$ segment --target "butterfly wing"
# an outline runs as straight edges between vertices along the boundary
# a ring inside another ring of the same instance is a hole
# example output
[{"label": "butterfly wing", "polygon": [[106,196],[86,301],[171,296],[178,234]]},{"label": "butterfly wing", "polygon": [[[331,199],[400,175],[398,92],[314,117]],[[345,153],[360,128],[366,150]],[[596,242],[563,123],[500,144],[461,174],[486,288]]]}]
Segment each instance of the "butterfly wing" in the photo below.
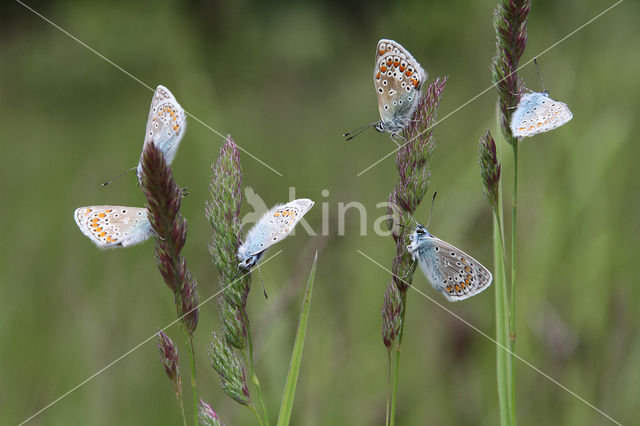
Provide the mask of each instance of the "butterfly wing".
[{"label": "butterfly wing", "polygon": [[297,199],[288,203],[275,206],[261,217],[260,219],[248,233],[242,248],[241,253],[248,257],[260,253],[288,236],[295,226],[310,209],[315,203],[309,199]]},{"label": "butterfly wing", "polygon": [[560,126],[571,120],[573,116],[566,104],[552,99],[544,93],[539,93],[535,92],[522,95],[520,100],[511,120],[510,127],[513,135],[517,137],[526,137],[551,130]]},{"label": "butterfly wing", "polygon": [[[156,146],[163,154],[168,165],[172,163],[183,135],[186,128],[186,117],[185,112],[171,92],[166,87],[159,85],[154,94],[150,107],[146,129],[144,144],[145,145],[153,141]],[[143,169],[140,162],[137,169],[139,180]]]},{"label": "butterfly wing", "polygon": [[419,100],[422,84],[426,81],[427,75],[416,59],[403,47],[398,43],[392,40],[383,39],[378,42],[373,77],[378,100],[378,106],[383,129],[393,133],[401,131],[408,123]]},{"label": "butterfly wing", "polygon": [[434,288],[440,292],[450,301],[464,300],[483,291],[490,286],[492,279],[491,272],[471,256],[450,244],[438,238],[431,236],[426,236],[419,241],[414,252],[414,258],[418,260],[420,266]]},{"label": "butterfly wing", "polygon": [[137,244],[149,238],[152,234],[151,226],[147,216],[147,210],[143,208],[103,205],[105,206],[91,206],[81,207],[75,210],[74,215],[76,223],[82,232],[86,236],[100,248],[126,247]]}]

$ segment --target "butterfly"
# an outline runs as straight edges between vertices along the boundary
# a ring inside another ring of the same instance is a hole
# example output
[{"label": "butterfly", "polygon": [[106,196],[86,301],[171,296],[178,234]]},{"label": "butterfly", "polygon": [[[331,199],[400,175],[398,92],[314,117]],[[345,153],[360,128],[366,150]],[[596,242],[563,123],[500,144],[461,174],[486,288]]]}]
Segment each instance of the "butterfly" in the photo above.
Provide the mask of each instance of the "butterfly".
[{"label": "butterfly", "polygon": [[[166,163],[171,164],[176,154],[177,150],[186,128],[186,115],[184,110],[177,101],[173,94],[166,87],[159,85],[156,90],[152,99],[146,126],[146,130],[143,148],[149,143],[153,142],[158,149],[163,153]],[[140,182],[142,177],[142,156],[137,167],[137,175]]]},{"label": "butterfly", "polygon": [[74,218],[82,233],[86,236],[100,248],[110,248],[131,246],[147,240],[153,233],[147,214],[147,209],[134,207],[102,205],[100,206],[89,206],[77,208],[74,213]]},{"label": "butterfly", "polygon": [[411,243],[406,248],[436,290],[440,292],[450,301],[457,301],[466,299],[481,292],[490,286],[493,277],[490,271],[472,257],[448,243],[434,236],[422,225],[418,224],[413,233],[409,235]]},{"label": "butterfly", "polygon": [[377,45],[373,75],[374,84],[378,99],[378,106],[380,117],[380,121],[363,126],[353,131],[344,134],[347,140],[351,140],[367,128],[373,126],[380,132],[389,132],[393,140],[409,123],[420,99],[422,87],[427,78],[427,74],[415,58],[402,46],[396,41],[381,38]]},{"label": "butterfly", "polygon": [[268,248],[287,237],[294,227],[311,208],[315,204],[311,199],[297,199],[285,204],[280,204],[275,206],[261,217],[248,233],[245,240],[238,249],[237,256],[241,268],[249,270],[257,264],[261,257]]},{"label": "butterfly", "polygon": [[534,92],[522,94],[519,102],[511,118],[510,127],[513,136],[518,137],[528,137],[539,133],[548,131],[563,125],[572,119],[573,115],[566,104],[551,99],[547,91],[541,92]]}]

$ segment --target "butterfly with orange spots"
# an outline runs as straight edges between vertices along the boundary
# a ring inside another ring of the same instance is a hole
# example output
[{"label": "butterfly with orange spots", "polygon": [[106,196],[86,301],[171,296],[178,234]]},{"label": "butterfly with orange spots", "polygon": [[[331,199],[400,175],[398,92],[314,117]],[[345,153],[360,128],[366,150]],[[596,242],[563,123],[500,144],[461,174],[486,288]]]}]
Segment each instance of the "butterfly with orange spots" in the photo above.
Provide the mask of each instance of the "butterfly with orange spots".
[{"label": "butterfly with orange spots", "polygon": [[377,96],[380,121],[371,123],[343,135],[349,141],[369,127],[375,126],[377,131],[390,133],[393,141],[397,143],[396,139],[402,131],[411,121],[414,112],[421,97],[422,88],[427,78],[427,74],[416,59],[398,42],[382,38],[377,44],[373,74],[374,84]]},{"label": "butterfly with orange spots", "polygon": [[237,255],[239,262],[239,266],[249,270],[258,263],[261,257],[268,248],[287,237],[294,227],[311,208],[315,203],[309,199],[297,199],[285,204],[276,205],[261,217],[248,233],[242,245],[238,248]]},{"label": "butterfly with orange spots", "polygon": [[457,301],[466,299],[483,291],[491,285],[492,275],[490,271],[472,257],[450,244],[434,236],[422,225],[417,225],[414,231],[410,236],[411,244],[407,245],[407,250],[418,263],[424,273],[434,288],[440,292],[450,301]]},{"label": "butterfly with orange spots", "polygon": [[573,116],[567,105],[561,102],[551,99],[548,92],[534,92],[522,94],[518,104],[511,118],[510,126],[513,136],[518,137],[529,137],[539,133],[546,132],[561,126],[571,120]]},{"label": "butterfly with orange spots", "polygon": [[134,207],[102,205],[81,207],[75,210],[74,218],[80,230],[93,242],[100,248],[110,248],[131,246],[147,240],[153,233],[147,214],[147,209]]},{"label": "butterfly with orange spots", "polygon": [[[158,149],[163,153],[166,163],[171,164],[176,154],[178,147],[186,129],[186,115],[184,110],[177,101],[173,94],[166,87],[159,85],[156,90],[152,99],[146,126],[144,145],[153,142]],[[139,181],[142,175],[142,166],[140,161],[137,167],[137,172]]]}]

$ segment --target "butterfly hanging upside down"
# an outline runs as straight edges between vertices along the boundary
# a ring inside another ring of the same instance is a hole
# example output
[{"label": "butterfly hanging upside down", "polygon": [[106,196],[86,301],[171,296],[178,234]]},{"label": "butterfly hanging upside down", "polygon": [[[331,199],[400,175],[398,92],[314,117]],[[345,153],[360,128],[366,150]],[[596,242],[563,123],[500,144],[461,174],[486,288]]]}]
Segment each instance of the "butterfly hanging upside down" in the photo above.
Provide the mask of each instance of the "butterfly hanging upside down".
[{"label": "butterfly hanging upside down", "polygon": [[247,234],[246,238],[243,244],[238,248],[237,255],[239,262],[239,266],[244,269],[249,270],[255,266],[268,248],[287,237],[294,227],[311,208],[315,203],[309,199],[297,199],[285,204],[277,205],[263,215]]},{"label": "butterfly hanging upside down", "polygon": [[560,127],[572,119],[573,115],[565,103],[553,100],[549,96],[549,92],[544,89],[544,83],[538,66],[537,59],[534,57],[534,62],[543,90],[542,92],[535,92],[528,89],[529,93],[522,94],[510,121],[510,128],[513,136],[518,137],[528,137]]},{"label": "butterfly hanging upside down", "polygon": [[513,136],[518,137],[529,137],[539,133],[546,132],[561,126],[572,119],[573,115],[566,104],[554,100],[550,98],[548,92],[533,92],[522,94],[519,102],[511,118],[510,127]]},{"label": "butterfly hanging upside down", "polygon": [[417,225],[414,231],[410,236],[411,243],[407,246],[407,250],[418,263],[423,272],[435,289],[440,292],[450,301],[457,301],[466,299],[479,293],[489,287],[492,281],[492,275],[490,271],[472,257],[448,243],[434,236],[422,225]]}]

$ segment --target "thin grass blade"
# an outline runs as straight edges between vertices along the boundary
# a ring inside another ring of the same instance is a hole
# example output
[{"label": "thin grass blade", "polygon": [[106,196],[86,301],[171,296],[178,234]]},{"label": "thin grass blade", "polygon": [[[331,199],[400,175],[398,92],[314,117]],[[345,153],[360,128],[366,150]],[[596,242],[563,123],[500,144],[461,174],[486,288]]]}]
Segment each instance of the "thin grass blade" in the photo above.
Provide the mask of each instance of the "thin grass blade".
[{"label": "thin grass blade", "polygon": [[277,423],[278,426],[284,426],[289,425],[299,374],[305,338],[306,336],[312,292],[317,262],[317,251],[316,251],[307,286],[303,302],[295,341],[284,391]]}]

